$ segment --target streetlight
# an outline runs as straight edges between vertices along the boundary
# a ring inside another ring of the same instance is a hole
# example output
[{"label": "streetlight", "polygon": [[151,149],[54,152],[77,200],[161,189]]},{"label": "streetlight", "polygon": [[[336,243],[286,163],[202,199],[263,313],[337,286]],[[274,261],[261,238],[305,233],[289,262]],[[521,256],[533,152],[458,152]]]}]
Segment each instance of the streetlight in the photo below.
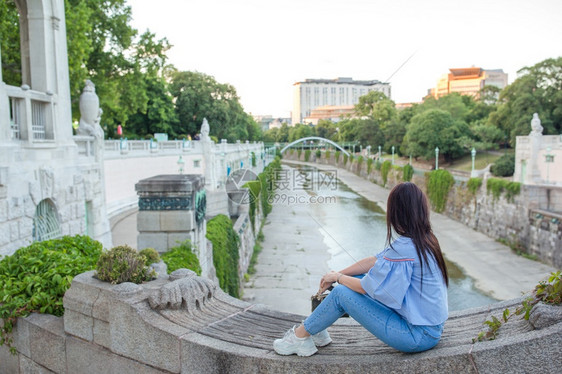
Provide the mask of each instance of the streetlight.
[{"label": "streetlight", "polygon": [[182,155],[180,155],[178,160],[177,162],[179,169],[179,174],[183,174],[183,169],[185,162],[182,157]]},{"label": "streetlight", "polygon": [[474,147],[473,147],[471,151],[472,163],[471,178],[472,178],[476,177],[475,168],[475,161],[476,151]]},{"label": "streetlight", "polygon": [[381,157],[381,147],[379,144],[378,149],[378,158],[380,161]]},{"label": "streetlight", "polygon": [[554,157],[555,155],[550,153],[551,151],[551,147],[548,147],[547,149],[547,153],[545,156],[545,161],[547,164],[547,169],[546,184],[549,184],[549,164],[554,162]]},{"label": "streetlight", "polygon": [[392,165],[394,165],[394,156],[395,146],[393,146],[391,147],[392,153]]},{"label": "streetlight", "polygon": [[439,149],[437,146],[435,149],[435,157],[436,155],[435,162],[435,170],[438,170],[438,161],[439,153]]}]

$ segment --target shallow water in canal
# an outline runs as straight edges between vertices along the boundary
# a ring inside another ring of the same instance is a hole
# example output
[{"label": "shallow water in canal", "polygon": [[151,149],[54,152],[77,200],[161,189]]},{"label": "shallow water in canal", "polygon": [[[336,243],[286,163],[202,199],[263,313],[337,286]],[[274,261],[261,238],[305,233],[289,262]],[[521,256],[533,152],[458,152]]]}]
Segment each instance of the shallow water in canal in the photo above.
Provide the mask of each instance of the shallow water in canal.
[{"label": "shallow water in canal", "polygon": [[[375,203],[370,201],[354,192],[346,185],[335,178],[338,173],[322,172],[313,167],[299,166],[297,169],[302,183],[302,187],[311,196],[309,215],[306,219],[310,219],[314,221],[323,235],[331,255],[331,259],[328,264],[331,269],[339,270],[365,257],[372,256],[384,249],[386,234],[386,223],[384,211]],[[450,311],[465,309],[497,302],[498,301],[484,294],[475,288],[473,280],[463,274],[461,269],[453,263],[447,261],[448,270],[450,279],[448,294],[449,306]],[[445,255],[447,248],[442,248]]]}]

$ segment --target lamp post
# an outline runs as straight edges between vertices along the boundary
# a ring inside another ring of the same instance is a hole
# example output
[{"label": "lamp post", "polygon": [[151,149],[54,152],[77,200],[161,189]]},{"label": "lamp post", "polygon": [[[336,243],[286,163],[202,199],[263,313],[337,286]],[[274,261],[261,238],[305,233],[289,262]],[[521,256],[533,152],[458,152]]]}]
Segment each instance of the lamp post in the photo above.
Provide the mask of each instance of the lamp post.
[{"label": "lamp post", "polygon": [[438,170],[438,161],[439,153],[439,149],[437,146],[435,149],[435,170]]},{"label": "lamp post", "polygon": [[393,146],[391,147],[392,153],[392,165],[394,165],[394,156],[395,146]]},{"label": "lamp post", "polygon": [[555,155],[550,153],[551,151],[551,147],[548,147],[547,149],[547,153],[545,156],[545,161],[547,165],[547,171],[546,180],[546,184],[549,184],[549,164],[554,162],[554,157]]},{"label": "lamp post", "polygon": [[381,147],[379,144],[378,149],[378,158],[380,162],[381,156]]},{"label": "lamp post", "polygon": [[177,162],[179,169],[179,174],[183,174],[184,167],[185,161],[183,159],[182,155],[180,155],[178,160]]},{"label": "lamp post", "polygon": [[476,151],[474,147],[473,147],[471,151],[472,164],[471,177],[472,178],[476,177],[475,168],[475,161]]}]

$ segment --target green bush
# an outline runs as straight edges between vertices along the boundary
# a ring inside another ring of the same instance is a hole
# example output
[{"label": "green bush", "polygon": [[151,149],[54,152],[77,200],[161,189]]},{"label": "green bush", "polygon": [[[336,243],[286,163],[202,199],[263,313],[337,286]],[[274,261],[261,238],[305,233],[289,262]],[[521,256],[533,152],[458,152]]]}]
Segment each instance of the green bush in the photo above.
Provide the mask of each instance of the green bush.
[{"label": "green bush", "polygon": [[244,188],[245,187],[249,189],[249,210],[250,220],[253,228],[255,228],[255,221],[256,209],[257,207],[256,202],[258,201],[261,189],[260,183],[259,179],[255,181],[249,181],[244,184]]},{"label": "green bush", "polygon": [[403,168],[403,181],[408,182],[412,179],[414,171],[413,167],[409,164],[406,164]]},{"label": "green bush", "polygon": [[480,188],[482,184],[482,178],[470,178],[467,183],[467,187],[470,192],[474,195]]},{"label": "green bush", "polygon": [[304,160],[307,162],[310,160],[311,152],[311,151],[312,150],[309,149],[305,150]]},{"label": "green bush", "polygon": [[213,243],[213,261],[221,289],[234,297],[239,297],[240,283],[238,272],[239,252],[238,248],[240,239],[234,230],[231,220],[223,214],[219,214],[207,222],[207,230],[206,237]]},{"label": "green bush", "polygon": [[440,170],[435,170],[429,173],[428,181],[427,186],[428,197],[432,205],[433,209],[437,212],[441,212],[444,210],[447,200],[448,194],[450,189],[454,183],[454,178],[448,171],[443,169],[438,169]]},{"label": "green bush", "polygon": [[138,253],[146,258],[145,265],[148,266],[153,263],[157,263],[160,262],[160,257],[157,251],[153,248],[146,248],[140,251]]},{"label": "green bush", "polygon": [[113,284],[119,284],[125,282],[141,283],[153,279],[156,274],[145,265],[146,258],[138,253],[136,250],[127,245],[123,245],[114,247],[108,251],[103,252],[100,256],[96,266],[96,275],[100,280],[109,282]]},{"label": "green bush", "polygon": [[336,151],[335,154],[335,163],[339,163],[339,160],[341,152],[340,151]]},{"label": "green bush", "polygon": [[301,155],[302,151],[303,150],[299,148],[297,151],[297,158],[300,160]]},{"label": "green bush", "polygon": [[328,161],[329,159],[330,161],[331,153],[328,149],[325,153],[325,157]]},{"label": "green bush", "polygon": [[347,165],[348,159],[349,158],[347,154],[344,154],[343,159],[343,164],[344,166]]},{"label": "green bush", "polygon": [[357,159],[357,171],[359,172],[361,168],[361,166],[363,162],[363,158],[362,156],[358,156]]},{"label": "green bush", "polygon": [[317,149],[315,153],[316,158],[319,159],[321,158],[322,153],[320,149]]},{"label": "green bush", "polygon": [[372,158],[368,158],[367,161],[367,174],[370,174],[371,170],[372,170],[373,160]]},{"label": "green bush", "polygon": [[381,169],[381,174],[383,181],[383,186],[385,186],[387,182],[388,176],[388,174],[392,166],[391,161],[387,160],[383,162],[380,171]]},{"label": "green bush", "polygon": [[252,167],[255,167],[256,165],[256,156],[255,152],[251,152],[251,163]]},{"label": "green bush", "polygon": [[491,173],[495,176],[502,177],[511,176],[514,174],[515,164],[515,155],[511,154],[504,154],[492,165],[490,169]]},{"label": "green bush", "polygon": [[64,294],[70,286],[74,276],[87,271],[94,269],[103,248],[102,244],[86,236],[77,235],[73,237],[67,236],[57,239],[33,243],[27,247],[18,249],[13,255],[4,257],[0,261],[0,317],[4,323],[0,330],[0,345],[6,344],[14,354],[16,349],[11,346],[12,342],[11,331],[18,317],[24,317],[33,312],[45,313],[60,316],[64,315],[63,298]]},{"label": "green bush", "polygon": [[161,256],[162,260],[167,264],[167,270],[168,274],[178,269],[189,269],[194,271],[199,275],[201,274],[201,270],[200,263],[196,255],[192,251],[191,244],[189,240],[187,240],[172,248],[167,252],[163,253]]},{"label": "green bush", "polygon": [[378,160],[377,160],[374,165],[375,165],[375,170],[380,171],[381,171],[382,165],[382,163]]}]

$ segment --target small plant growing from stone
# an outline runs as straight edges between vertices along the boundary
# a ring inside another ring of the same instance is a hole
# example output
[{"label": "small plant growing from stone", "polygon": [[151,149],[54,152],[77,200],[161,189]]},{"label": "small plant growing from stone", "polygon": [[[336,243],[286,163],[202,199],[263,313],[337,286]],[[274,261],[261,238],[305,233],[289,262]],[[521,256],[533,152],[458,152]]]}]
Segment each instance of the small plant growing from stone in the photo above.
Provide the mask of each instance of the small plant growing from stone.
[{"label": "small plant growing from stone", "polygon": [[542,281],[535,287],[532,296],[526,298],[513,314],[507,307],[503,312],[500,320],[496,316],[492,316],[491,320],[487,320],[483,323],[488,326],[488,330],[480,332],[476,338],[473,338],[473,343],[478,341],[493,340],[497,337],[498,332],[501,326],[506,323],[514,315],[524,315],[525,320],[529,320],[531,310],[537,303],[541,302],[553,305],[558,305],[562,303],[562,271],[558,271],[552,273],[548,280]]},{"label": "small plant growing from stone", "polygon": [[119,284],[125,282],[141,283],[152,279],[156,276],[155,272],[146,266],[146,257],[140,254],[134,249],[127,245],[115,247],[101,254],[96,267],[96,275],[100,280],[109,282],[113,284]]},{"label": "small plant growing from stone", "polygon": [[153,248],[145,248],[138,253],[146,258],[145,265],[148,266],[154,263],[158,263],[161,260],[159,255],[157,251]]}]

